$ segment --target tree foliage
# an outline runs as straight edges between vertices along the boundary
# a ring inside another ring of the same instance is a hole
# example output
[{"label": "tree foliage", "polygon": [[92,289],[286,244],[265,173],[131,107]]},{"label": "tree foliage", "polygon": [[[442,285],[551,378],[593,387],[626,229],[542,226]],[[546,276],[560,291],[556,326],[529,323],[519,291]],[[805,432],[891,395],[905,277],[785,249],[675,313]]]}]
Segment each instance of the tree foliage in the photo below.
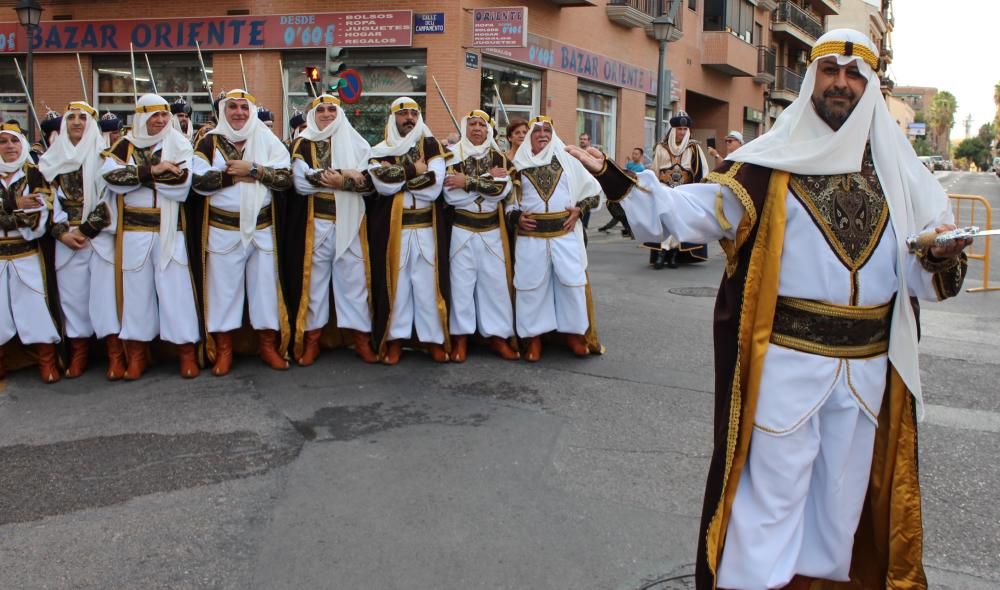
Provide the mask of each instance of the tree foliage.
[{"label": "tree foliage", "polygon": [[982,170],[989,168],[990,158],[990,152],[989,145],[978,136],[963,140],[956,149],[954,154],[956,158],[965,158],[974,163]]},{"label": "tree foliage", "polygon": [[923,137],[917,137],[913,142],[913,148],[918,156],[929,156],[934,154],[933,148],[928,140]]},{"label": "tree foliage", "polygon": [[928,117],[928,122],[934,132],[936,137],[943,139],[942,143],[946,151],[950,148],[948,140],[949,133],[955,122],[955,114],[957,111],[957,100],[954,95],[947,91],[942,91],[937,93],[932,101]]}]

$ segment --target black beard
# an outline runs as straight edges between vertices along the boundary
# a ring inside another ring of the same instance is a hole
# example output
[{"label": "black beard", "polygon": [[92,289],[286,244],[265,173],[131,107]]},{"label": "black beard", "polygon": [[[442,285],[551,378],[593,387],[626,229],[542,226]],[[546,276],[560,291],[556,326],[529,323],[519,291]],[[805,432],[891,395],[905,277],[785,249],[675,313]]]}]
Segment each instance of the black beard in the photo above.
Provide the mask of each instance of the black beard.
[{"label": "black beard", "polygon": [[[813,97],[812,102],[816,112],[824,122],[825,122],[835,131],[839,130],[848,119],[855,108],[856,104],[851,106],[845,113],[835,112],[828,108],[824,100]],[[836,96],[843,96],[841,95],[833,95]]]}]

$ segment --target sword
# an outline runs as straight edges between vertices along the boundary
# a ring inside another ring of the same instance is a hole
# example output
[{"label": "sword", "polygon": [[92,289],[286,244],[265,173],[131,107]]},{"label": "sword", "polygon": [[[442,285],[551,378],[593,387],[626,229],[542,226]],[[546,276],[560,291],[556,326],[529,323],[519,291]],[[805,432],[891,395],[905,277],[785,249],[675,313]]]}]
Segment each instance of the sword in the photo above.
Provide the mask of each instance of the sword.
[{"label": "sword", "polygon": [[[287,82],[283,65],[283,60],[279,57],[279,70],[282,89],[282,115],[285,119],[282,123],[283,127],[287,125],[289,118],[287,114],[288,108],[288,93]],[[286,131],[290,134],[291,130],[286,128]]]},{"label": "sword", "polygon": [[132,76],[134,101],[137,105],[138,99],[136,72],[134,54],[133,46],[130,42],[130,48],[131,70]]},{"label": "sword", "polygon": [[493,85],[498,103],[503,114],[507,124],[509,125],[510,119],[503,102],[497,85],[495,82]]},{"label": "sword", "polygon": [[969,226],[940,233],[930,230],[922,233],[909,236],[906,241],[908,247],[911,252],[927,249],[936,246],[944,246],[961,239],[970,239],[978,237],[986,237],[994,235],[1000,235],[1000,229],[981,230],[975,226]]},{"label": "sword", "polygon": [[87,91],[87,87],[80,57],[80,53],[76,53],[76,57],[78,65],[79,75],[80,73],[81,84],[85,102],[89,104],[89,100]]},{"label": "sword", "polygon": [[438,94],[442,101],[457,131],[461,134],[461,129],[456,118],[455,117],[450,106],[441,89],[437,81],[435,76],[432,75],[432,79],[437,90]]},{"label": "sword", "polygon": [[239,54],[240,63],[243,82],[243,89],[245,92],[249,92],[249,90],[243,59],[242,54]]},{"label": "sword", "polygon": [[196,40],[196,45],[197,53],[203,75],[206,88],[209,94],[209,99],[213,114],[217,117],[218,115],[215,108],[215,99],[213,87],[209,79],[198,40]]},{"label": "sword", "polygon": [[29,91],[18,62],[17,58],[14,58],[14,62],[17,70],[18,76],[26,97],[30,111],[39,130],[42,143],[47,149],[49,147],[47,142],[46,133],[41,129],[40,120],[34,107],[33,99]]},{"label": "sword", "polygon": [[153,88],[153,93],[159,95],[157,88],[154,75],[151,66],[148,56],[148,54],[144,54],[145,59],[150,78],[151,83]]}]

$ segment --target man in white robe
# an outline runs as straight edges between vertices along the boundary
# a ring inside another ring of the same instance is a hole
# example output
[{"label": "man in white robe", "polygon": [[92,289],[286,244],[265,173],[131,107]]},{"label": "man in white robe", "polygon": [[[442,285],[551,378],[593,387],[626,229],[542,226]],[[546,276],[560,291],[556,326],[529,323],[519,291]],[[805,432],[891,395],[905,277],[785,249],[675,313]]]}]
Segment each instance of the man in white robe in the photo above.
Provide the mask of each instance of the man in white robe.
[{"label": "man in white robe", "polygon": [[461,119],[462,137],[451,149],[444,189],[445,201],[456,209],[450,248],[450,331],[452,335],[451,361],[462,362],[466,359],[468,336],[477,332],[488,339],[491,350],[506,360],[515,360],[520,357],[507,341],[514,335],[513,310],[509,282],[509,248],[504,221],[503,202],[512,190],[506,160],[494,139],[494,129],[488,114],[476,109]]},{"label": "man in white robe", "polygon": [[61,340],[46,296],[46,286],[55,278],[47,275],[42,252],[38,242],[46,233],[49,211],[45,201],[51,190],[29,157],[30,147],[17,124],[3,124],[0,128],[0,380],[5,376],[5,347],[16,335],[22,344],[35,349],[42,382],[53,383],[60,379],[55,343]]},{"label": "man in white robe", "polygon": [[167,101],[157,95],[145,94],[137,102],[134,124],[130,132],[106,152],[101,174],[109,189],[117,198],[115,209],[118,256],[120,263],[116,268],[120,333],[127,359],[126,380],[140,379],[149,361],[148,343],[156,338],[176,344],[182,377],[192,378],[200,374],[194,345],[200,340],[193,284],[181,220],[180,209],[190,190],[193,153],[190,142],[170,125],[171,116]]},{"label": "man in white robe", "polygon": [[206,197],[205,212],[209,224],[205,254],[205,321],[214,349],[213,375],[228,375],[233,361],[233,332],[242,326],[244,305],[248,303],[250,324],[256,332],[259,356],[271,369],[284,370],[289,366],[285,357],[291,336],[279,279],[273,208],[274,193],[292,188],[290,155],[284,145],[257,117],[256,99],[244,90],[238,89],[227,93],[219,105],[219,124],[201,140],[196,149],[193,189]]},{"label": "man in white robe", "polygon": [[581,201],[600,193],[601,188],[591,175],[574,159],[568,155],[549,118],[537,116],[529,122],[529,136],[515,154],[514,163],[519,190],[512,214],[517,220],[518,231],[514,271],[514,287],[516,291],[516,330],[519,337],[527,341],[524,359],[532,363],[541,359],[541,335],[553,331],[563,334],[570,351],[577,356],[584,357],[600,350],[588,303],[589,280],[587,274],[587,260],[582,224],[577,223],[581,214]]},{"label": "man in white robe", "polygon": [[628,182],[597,154],[573,153],[597,174],[610,199],[620,199],[637,238],[658,240],[670,233],[685,241],[719,240],[729,260],[716,308],[715,327],[717,381],[716,438],[699,539],[697,587],[737,590],[806,589],[815,581],[852,582],[855,587],[927,588],[921,557],[920,497],[916,463],[916,420],[923,415],[913,297],[936,301],[959,293],[966,269],[963,240],[912,254],[905,243],[910,234],[954,228],[948,200],[938,182],[923,168],[887,110],[876,73],[878,49],[861,33],[844,29],[829,32],[817,41],[799,98],[783,112],[770,132],[729,155],[727,165],[708,176],[707,183],[667,189],[646,171]]},{"label": "man in white robe", "polygon": [[87,102],[77,101],[69,104],[62,117],[62,127],[54,142],[40,159],[38,167],[54,191],[51,234],[57,241],[55,248],[55,265],[65,333],[69,341],[70,363],[65,376],[72,378],[80,376],[87,368],[90,337],[106,338],[109,361],[107,375],[110,380],[122,379],[126,368],[124,351],[118,336],[120,328],[116,307],[110,303],[115,299],[115,243],[110,206],[107,201],[104,181],[100,173],[105,145],[97,120],[97,112]]}]

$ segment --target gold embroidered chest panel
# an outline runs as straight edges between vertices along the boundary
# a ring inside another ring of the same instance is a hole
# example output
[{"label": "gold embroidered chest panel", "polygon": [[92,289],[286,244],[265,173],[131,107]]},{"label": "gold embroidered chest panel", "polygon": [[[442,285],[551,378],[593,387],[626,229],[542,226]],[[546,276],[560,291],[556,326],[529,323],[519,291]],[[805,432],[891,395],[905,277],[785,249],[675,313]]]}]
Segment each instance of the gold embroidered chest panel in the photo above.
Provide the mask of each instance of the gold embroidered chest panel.
[{"label": "gold embroidered chest panel", "polygon": [[521,173],[534,186],[540,197],[548,210],[548,202],[555,190],[563,173],[563,169],[557,158],[554,155],[549,165],[523,169]]},{"label": "gold embroidered chest panel", "polygon": [[858,172],[836,175],[792,175],[789,186],[796,198],[801,202],[840,260],[848,269],[854,271],[864,266],[874,251],[887,225],[889,214],[886,200],[874,167],[870,149],[866,149],[862,163],[862,169]]}]

